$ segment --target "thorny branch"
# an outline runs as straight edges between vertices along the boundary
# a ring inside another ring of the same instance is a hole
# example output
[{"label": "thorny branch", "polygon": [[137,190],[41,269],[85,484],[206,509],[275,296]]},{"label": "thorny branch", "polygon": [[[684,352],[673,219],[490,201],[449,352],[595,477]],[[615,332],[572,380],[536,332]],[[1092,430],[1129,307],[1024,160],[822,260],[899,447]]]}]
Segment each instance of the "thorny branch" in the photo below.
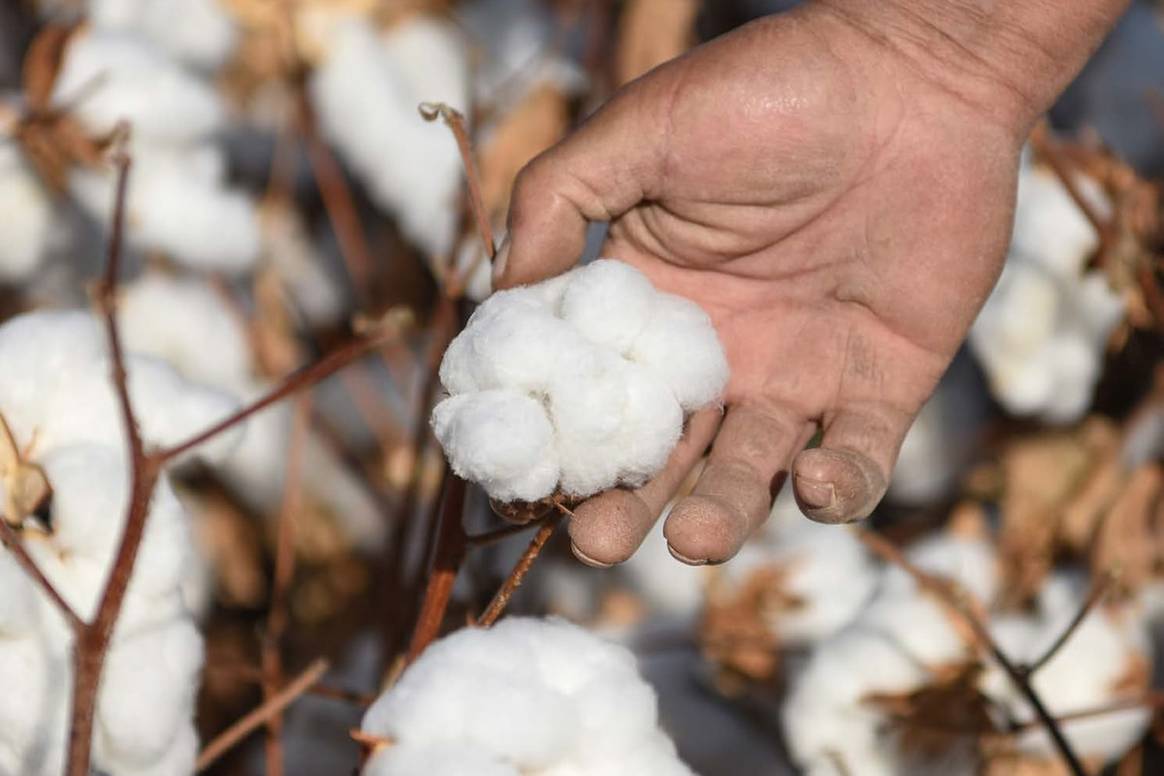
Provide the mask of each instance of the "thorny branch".
[{"label": "thorny branch", "polygon": [[936,596],[970,629],[979,645],[989,653],[1032,707],[1067,767],[1074,776],[1088,776],[1087,772],[1065,736],[1057,720],[1051,715],[1032,685],[1029,671],[1011,661],[992,636],[970,601],[948,582],[925,571],[908,560],[900,549],[883,537],[871,531],[860,530],[857,535],[868,548],[884,560],[901,568],[913,577],[919,587]]}]

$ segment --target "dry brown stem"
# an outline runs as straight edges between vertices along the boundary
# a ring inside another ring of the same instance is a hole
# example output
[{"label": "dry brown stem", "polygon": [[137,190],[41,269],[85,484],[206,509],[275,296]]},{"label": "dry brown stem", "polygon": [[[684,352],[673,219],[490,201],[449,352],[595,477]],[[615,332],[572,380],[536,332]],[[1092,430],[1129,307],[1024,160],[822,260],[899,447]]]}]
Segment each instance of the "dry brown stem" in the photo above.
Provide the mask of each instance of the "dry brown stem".
[{"label": "dry brown stem", "polygon": [[540,527],[519,559],[476,623],[482,627],[491,627],[504,611],[511,597],[524,580],[526,575],[552,535],[560,520],[561,514],[553,513]]},{"label": "dry brown stem", "polygon": [[296,700],[311,689],[328,669],[329,665],[326,659],[320,658],[315,661],[277,693],[222,732],[203,748],[196,762],[195,772],[203,772],[227,752],[268,721],[273,716],[281,713]]}]

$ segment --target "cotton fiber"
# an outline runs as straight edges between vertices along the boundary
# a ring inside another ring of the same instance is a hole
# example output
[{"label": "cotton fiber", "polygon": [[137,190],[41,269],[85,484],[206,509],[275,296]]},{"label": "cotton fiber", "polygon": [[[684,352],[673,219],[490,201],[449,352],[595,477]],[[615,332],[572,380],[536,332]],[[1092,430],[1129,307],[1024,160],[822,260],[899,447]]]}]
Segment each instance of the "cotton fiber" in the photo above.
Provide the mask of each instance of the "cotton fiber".
[{"label": "cotton fiber", "polygon": [[672,742],[658,727],[656,694],[639,676],[634,657],[626,648],[605,641],[575,625],[556,619],[508,618],[489,630],[463,629],[433,644],[368,711],[362,723],[363,732],[392,741],[368,761],[363,776],[401,776],[422,772],[436,776],[518,776],[691,776],[691,771],[679,760]]},{"label": "cotton fiber", "polygon": [[[35,312],[15,317],[0,327],[0,409],[26,464],[39,467],[53,490],[44,518],[20,524],[23,544],[39,568],[74,611],[86,621],[93,618],[125,526],[131,475],[123,424],[113,388],[104,332],[96,318],[84,312]],[[197,735],[193,724],[194,702],[203,661],[203,644],[190,610],[198,579],[188,519],[164,472],[154,490],[144,537],[107,658],[96,708],[93,759],[95,771],[130,775],[191,773],[197,752]],[[0,552],[0,687],[0,773],[45,776],[62,773],[65,755],[73,635],[57,610],[4,549]],[[144,441],[149,446],[176,444],[233,412],[237,405],[226,395],[187,383],[163,362],[132,356],[127,361],[130,395]],[[238,440],[237,431],[198,448],[196,454],[220,460]]]},{"label": "cotton fiber", "polygon": [[557,491],[579,498],[619,485],[638,486],[659,471],[682,434],[684,415],[718,401],[729,375],[726,359],[709,317],[694,302],[655,290],[643,274],[625,263],[604,258],[542,283],[495,293],[476,310],[464,331],[451,342],[440,368],[441,382],[449,395],[433,412],[433,427],[456,474],[480,483],[491,496],[503,501],[542,499]]}]

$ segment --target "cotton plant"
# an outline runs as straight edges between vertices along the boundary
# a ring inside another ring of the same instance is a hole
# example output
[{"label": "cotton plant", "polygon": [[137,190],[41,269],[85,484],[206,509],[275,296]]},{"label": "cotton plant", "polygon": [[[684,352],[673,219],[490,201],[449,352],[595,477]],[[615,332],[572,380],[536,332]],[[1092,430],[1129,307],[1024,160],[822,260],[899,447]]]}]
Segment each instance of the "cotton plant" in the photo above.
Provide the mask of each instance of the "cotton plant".
[{"label": "cotton plant", "polygon": [[[985,369],[992,393],[1011,414],[1037,416],[1051,423],[1068,423],[1079,419],[1088,409],[1102,366],[1103,352],[1108,338],[1125,313],[1124,303],[1099,270],[1088,270],[1085,264],[1099,246],[1099,236],[1054,172],[1045,166],[1027,164],[1020,173],[1014,232],[1008,258],[1000,279],[971,330],[968,341]],[[1096,181],[1080,174],[1075,181],[1081,193],[1101,214],[1112,207]]]},{"label": "cotton plant", "polygon": [[719,401],[729,373],[725,355],[708,315],[692,301],[656,290],[645,276],[629,265],[615,260],[598,260],[544,282],[493,294],[475,311],[464,330],[450,343],[440,367],[440,381],[449,395],[433,409],[432,426],[456,474],[480,484],[491,497],[501,502],[542,500],[557,493],[578,499],[618,485],[638,486],[659,471],[681,436],[685,415]]},{"label": "cotton plant", "polygon": [[90,0],[87,4],[87,17],[91,25],[101,29],[135,34],[151,42],[182,63],[202,70],[213,71],[224,65],[233,52],[237,41],[238,30],[222,0]]},{"label": "cotton plant", "polygon": [[[1100,708],[1143,695],[1149,687],[1153,650],[1148,625],[1134,605],[1122,603],[1100,604],[1092,609],[1053,656],[1032,676],[1032,686],[1048,710],[1056,716]],[[1080,579],[1061,572],[1049,578],[1040,591],[1034,613],[996,617],[991,624],[991,633],[1004,652],[1015,662],[1030,664],[1044,655],[1066,630],[1083,605],[1088,591]],[[1148,707],[1132,707],[1092,717],[1065,721],[1060,726],[1072,749],[1080,756],[1101,765],[1119,758],[1134,747],[1148,730],[1152,715]],[[1018,738],[1014,747],[1024,756],[1050,761],[1058,755],[1047,732],[1038,724],[1034,711],[997,664],[991,664],[980,679],[981,690],[1012,719],[1027,725],[1027,731]]]},{"label": "cotton plant", "polygon": [[376,741],[362,776],[411,776],[421,772],[435,776],[675,776],[690,776],[691,772],[678,757],[673,743],[659,727],[656,694],[639,675],[633,655],[623,647],[605,641],[579,627],[558,619],[507,618],[489,630],[465,628],[431,645],[367,711],[360,729]]},{"label": "cotton plant", "polygon": [[[102,325],[87,312],[29,312],[0,325],[0,358],[6,366],[0,378],[0,414],[2,421],[4,519],[18,532],[29,555],[70,608],[86,621],[93,618],[125,526],[131,471]],[[198,744],[193,721],[195,696],[203,662],[203,646],[190,605],[201,594],[187,517],[164,472],[150,502],[146,531],[107,657],[96,707],[93,763],[97,771],[129,776],[191,773]],[[0,574],[4,591],[0,608],[0,732],[0,773],[34,776],[62,773],[66,750],[72,664],[72,631],[56,608],[7,551],[0,551]],[[128,359],[128,386],[143,438],[150,445],[176,444],[231,413],[238,406],[229,396],[187,383],[162,361],[135,357]],[[237,441],[237,432],[199,447],[195,455],[221,459]],[[23,511],[14,507],[30,491],[28,483],[41,483],[41,499]]]},{"label": "cotton plant", "polygon": [[434,262],[446,262],[452,254],[456,233],[462,172],[456,144],[449,132],[426,123],[417,108],[423,102],[442,102],[462,111],[468,108],[470,84],[465,41],[452,23],[427,14],[418,14],[380,31],[369,19],[354,15],[334,24],[324,43],[323,54],[308,84],[323,132],[365,186],[374,203],[395,217],[404,235]]},{"label": "cotton plant", "polygon": [[[936,597],[918,588],[918,583],[901,568],[886,569],[873,596],[849,625],[817,644],[803,668],[794,676],[780,715],[792,760],[807,773],[817,775],[857,772],[871,776],[926,772],[897,746],[895,738],[884,733],[890,721],[885,710],[873,700],[880,696],[906,696],[934,682],[943,669],[972,661],[975,653],[952,615]],[[957,583],[980,605],[988,606],[996,594],[999,580],[997,557],[988,539],[976,533],[948,531],[925,539],[908,549],[907,558],[919,568]],[[943,770],[970,776],[973,764],[969,759],[943,765]]]},{"label": "cotton plant", "polygon": [[[118,307],[118,318],[127,350],[164,359],[190,381],[222,391],[243,401],[256,399],[267,392],[269,385],[259,374],[252,345],[237,314],[205,279],[150,271],[122,289]],[[250,419],[239,445],[215,467],[224,479],[250,506],[266,514],[277,514],[281,502],[287,451],[291,436],[292,412],[288,405],[275,405]],[[325,509],[336,521],[342,535],[354,546],[373,551],[385,540],[385,526],[373,498],[320,439],[311,434],[305,439],[303,481],[309,499]]]},{"label": "cotton plant", "polygon": [[[226,107],[205,74],[188,68],[150,40],[127,29],[109,29],[96,25],[77,30],[69,39],[54,85],[54,103],[66,107],[88,133],[106,137],[123,125],[129,128],[129,150],[134,162],[130,177],[127,204],[127,237],[130,244],[142,251],[158,252],[194,269],[237,273],[251,269],[260,249],[260,230],[256,205],[247,193],[228,185],[226,152],[214,140],[227,121]],[[69,191],[89,214],[102,223],[112,216],[116,177],[109,168],[79,165],[69,175]]]}]

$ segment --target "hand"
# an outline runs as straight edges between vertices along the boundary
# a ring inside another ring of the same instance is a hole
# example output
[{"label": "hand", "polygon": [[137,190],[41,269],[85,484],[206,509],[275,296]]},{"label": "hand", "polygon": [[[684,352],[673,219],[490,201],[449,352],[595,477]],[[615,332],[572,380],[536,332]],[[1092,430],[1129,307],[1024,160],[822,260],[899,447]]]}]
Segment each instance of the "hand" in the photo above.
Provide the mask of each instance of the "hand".
[{"label": "hand", "polygon": [[[612,222],[603,254],[635,265],[662,289],[687,296],[705,308],[716,325],[733,370],[721,424],[718,409],[697,415],[661,476],[640,490],[603,493],[579,506],[569,528],[577,556],[594,566],[621,562],[632,554],[713,437],[713,448],[692,494],[674,506],[664,530],[673,555],[690,564],[728,560],[768,514],[773,496],[791,471],[796,498],[807,516],[825,523],[865,518],[884,495],[903,436],[957,349],[998,275],[1007,245],[1020,147],[1035,113],[1004,82],[988,89],[989,75],[950,78],[823,4],[753,23],[663,65],[620,91],[573,135],[532,162],[518,177],[510,215],[510,241],[497,265],[497,286],[525,283],[563,272],[579,258],[587,219]],[[819,429],[820,446],[803,449]]]}]

